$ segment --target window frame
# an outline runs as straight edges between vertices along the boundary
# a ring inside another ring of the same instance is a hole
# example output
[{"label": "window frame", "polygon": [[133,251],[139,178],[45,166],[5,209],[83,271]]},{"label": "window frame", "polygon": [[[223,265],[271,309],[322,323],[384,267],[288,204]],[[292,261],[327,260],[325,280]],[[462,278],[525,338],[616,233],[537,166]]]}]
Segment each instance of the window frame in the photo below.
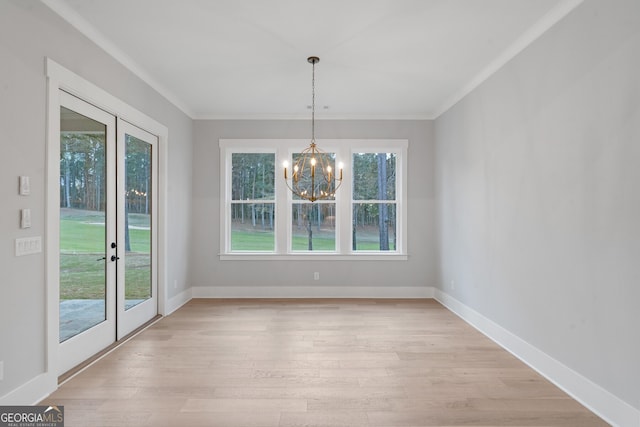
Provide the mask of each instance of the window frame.
[{"label": "window frame", "polygon": [[[317,139],[317,144],[322,150],[336,155],[336,164],[343,162],[345,178],[335,197],[330,203],[335,203],[335,217],[336,251],[292,251],[292,206],[301,200],[295,200],[284,181],[282,165],[285,160],[291,164],[292,154],[300,152],[309,145],[309,139],[220,139],[220,260],[407,260],[407,157],[408,139]],[[274,232],[275,248],[274,252],[231,251],[231,211],[232,157],[233,153],[275,153],[274,212]],[[353,184],[352,177],[354,153],[379,153],[382,152],[396,154],[396,249],[392,251],[374,251],[352,250],[353,204],[367,201],[353,200]]]},{"label": "window frame", "polygon": [[[401,199],[406,189],[405,185],[406,179],[402,175],[406,170],[406,166],[400,163],[406,158],[405,154],[406,150],[398,150],[396,146],[391,149],[387,146],[382,147],[374,145],[360,147],[356,150],[352,149],[350,156],[350,170],[354,171],[354,154],[360,154],[391,153],[395,154],[396,181],[395,198],[391,200],[367,199],[353,199],[353,187],[350,192],[350,225],[350,247],[353,254],[360,254],[367,255],[383,253],[393,254],[398,253],[406,253],[406,246],[403,245],[406,240],[406,233],[403,232],[406,228],[406,217],[401,216],[405,211],[402,206]],[[380,205],[384,203],[389,204],[393,204],[396,208],[396,249],[392,251],[366,250],[353,250],[353,208],[355,204],[367,204],[367,203]],[[402,226],[397,223],[402,221]]]}]

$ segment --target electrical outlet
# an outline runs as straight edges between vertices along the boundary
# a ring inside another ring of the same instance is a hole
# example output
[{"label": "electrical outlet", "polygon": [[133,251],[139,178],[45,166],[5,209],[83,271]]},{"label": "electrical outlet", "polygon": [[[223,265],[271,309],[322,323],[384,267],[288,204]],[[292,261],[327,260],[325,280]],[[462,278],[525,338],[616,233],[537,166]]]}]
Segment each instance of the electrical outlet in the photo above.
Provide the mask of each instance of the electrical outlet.
[{"label": "electrical outlet", "polygon": [[174,285],[174,289],[177,289],[178,285],[178,281],[176,280],[174,280],[174,284],[172,285]]},{"label": "electrical outlet", "polygon": [[1,382],[4,378],[4,362],[2,361],[0,361],[0,380]]},{"label": "electrical outlet", "polygon": [[319,280],[320,278],[319,272],[314,272],[313,278],[315,279],[313,280]]}]

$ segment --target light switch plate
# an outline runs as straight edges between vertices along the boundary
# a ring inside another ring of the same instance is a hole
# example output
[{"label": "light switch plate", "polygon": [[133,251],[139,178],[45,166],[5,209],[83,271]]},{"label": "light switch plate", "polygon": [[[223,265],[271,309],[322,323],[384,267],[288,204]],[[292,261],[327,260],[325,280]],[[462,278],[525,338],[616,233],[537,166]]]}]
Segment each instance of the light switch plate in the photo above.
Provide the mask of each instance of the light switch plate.
[{"label": "light switch plate", "polygon": [[31,213],[30,209],[26,208],[21,210],[21,216],[20,227],[23,229],[30,228],[31,226]]},{"label": "light switch plate", "polygon": [[42,252],[42,242],[40,236],[31,237],[21,238],[15,240],[15,256],[21,256],[38,253]]},{"label": "light switch plate", "polygon": [[20,176],[19,179],[19,194],[22,195],[29,195],[30,193],[30,180],[29,176]]}]

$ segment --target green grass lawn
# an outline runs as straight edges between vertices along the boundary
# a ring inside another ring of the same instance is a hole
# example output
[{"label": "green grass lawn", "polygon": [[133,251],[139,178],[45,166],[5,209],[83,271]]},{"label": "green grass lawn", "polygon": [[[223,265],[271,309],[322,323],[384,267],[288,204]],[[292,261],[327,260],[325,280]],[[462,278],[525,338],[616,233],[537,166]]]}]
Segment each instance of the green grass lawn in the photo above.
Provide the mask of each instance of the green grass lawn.
[{"label": "green grass lawn", "polygon": [[[231,246],[233,251],[259,251],[269,252],[274,251],[274,233],[272,232],[241,230],[233,229],[231,235]],[[314,230],[313,242],[313,251],[335,251],[335,237],[326,233],[316,233]],[[357,241],[357,250],[368,251],[378,251],[380,247],[377,234],[367,233],[359,233]],[[292,245],[294,251],[308,251],[308,238],[306,234],[294,234]],[[392,243],[391,250],[394,250]]]},{"label": "green grass lawn", "polygon": [[264,232],[260,231],[256,232],[232,230],[231,235],[231,247],[233,251],[260,251],[269,252],[274,250],[275,240],[273,232]]},{"label": "green grass lawn", "polygon": [[[101,259],[105,254],[105,238],[104,215],[98,212],[90,212],[77,210],[65,209],[61,211],[60,232],[60,299],[103,299],[105,291],[105,261]],[[124,256],[126,264],[125,275],[125,299],[144,299],[150,296],[151,271],[150,242],[150,229],[130,229],[131,252],[127,252]],[[143,227],[148,226],[149,220],[147,215],[130,214],[129,221],[130,226]]]},{"label": "green grass lawn", "polygon": [[[231,247],[233,251],[271,252],[274,251],[275,238],[273,232],[252,231],[242,230],[232,230],[231,237]],[[315,235],[313,238],[313,250],[322,251],[335,251],[335,238],[332,236]],[[308,251],[308,239],[306,235],[294,235],[293,240],[293,250],[298,251]]]}]

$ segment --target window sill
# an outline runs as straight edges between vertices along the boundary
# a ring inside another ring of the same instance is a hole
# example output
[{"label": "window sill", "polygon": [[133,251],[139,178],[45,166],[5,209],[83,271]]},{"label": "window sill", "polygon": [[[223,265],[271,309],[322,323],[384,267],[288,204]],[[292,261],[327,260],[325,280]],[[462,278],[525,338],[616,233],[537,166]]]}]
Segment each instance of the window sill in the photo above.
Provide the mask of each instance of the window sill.
[{"label": "window sill", "polygon": [[228,253],[219,255],[220,261],[407,261],[409,256],[405,254],[389,253],[363,253],[341,254],[323,253],[309,254],[305,253],[295,254],[248,253]]}]

